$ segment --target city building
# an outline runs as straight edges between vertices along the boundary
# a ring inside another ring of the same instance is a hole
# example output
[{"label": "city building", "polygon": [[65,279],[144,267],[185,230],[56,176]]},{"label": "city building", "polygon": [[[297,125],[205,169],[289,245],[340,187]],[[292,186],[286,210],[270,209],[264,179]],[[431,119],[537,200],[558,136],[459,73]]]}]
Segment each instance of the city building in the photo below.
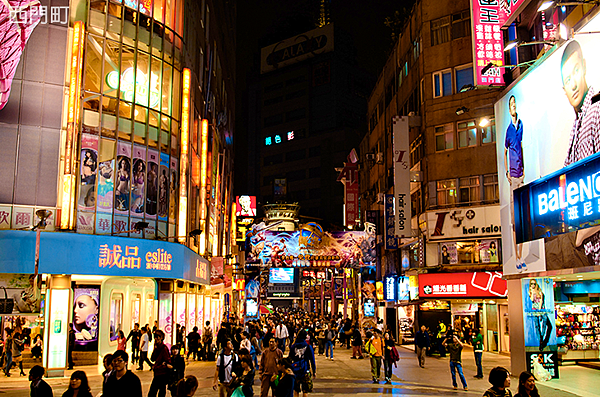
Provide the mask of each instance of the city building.
[{"label": "city building", "polygon": [[227,268],[232,257],[234,211],[232,160],[235,71],[235,6],[229,2],[169,0],[151,2],[95,0],[87,3],[73,0],[60,7],[45,0],[17,13],[2,5],[1,30],[6,33],[1,44],[3,75],[0,108],[0,155],[3,171],[0,180],[0,274],[13,304],[3,306],[2,329],[22,326],[44,336],[44,366],[57,375],[67,366],[67,336],[72,331],[76,335],[75,364],[102,362],[101,356],[116,349],[119,330],[127,335],[135,323],[156,325],[167,333],[166,343],[175,344],[175,323],[190,329],[209,320],[215,328],[227,310],[230,293],[221,263]]},{"label": "city building", "polygon": [[[387,282],[386,276],[398,276],[398,289],[408,292],[400,301],[383,299],[378,314],[393,329],[399,328],[406,337],[408,328],[426,325],[435,336],[440,319],[466,341],[469,330],[482,327],[487,351],[510,352],[504,316],[508,312],[505,281],[501,279],[502,262],[498,176],[496,161],[496,132],[493,104],[502,84],[494,79],[491,86],[482,86],[475,81],[470,2],[466,0],[445,3],[429,0],[419,0],[414,5],[368,100],[368,128],[359,148],[359,184],[362,221],[376,224],[380,236],[378,280]],[[405,218],[399,225],[401,212]],[[398,234],[400,225],[405,231]],[[402,167],[407,173],[401,176]]]}]

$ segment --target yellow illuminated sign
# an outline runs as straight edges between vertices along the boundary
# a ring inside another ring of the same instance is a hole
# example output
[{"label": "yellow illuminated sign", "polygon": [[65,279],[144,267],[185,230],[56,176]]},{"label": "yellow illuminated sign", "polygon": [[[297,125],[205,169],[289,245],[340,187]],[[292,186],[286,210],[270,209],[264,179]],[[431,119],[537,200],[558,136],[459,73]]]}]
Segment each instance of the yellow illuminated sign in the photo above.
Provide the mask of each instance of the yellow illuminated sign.
[{"label": "yellow illuminated sign", "polygon": [[183,72],[182,103],[181,132],[181,137],[180,182],[179,218],[178,229],[179,241],[184,243],[187,232],[187,176],[188,156],[189,134],[190,112],[190,97],[191,75],[190,69],[185,68]]}]

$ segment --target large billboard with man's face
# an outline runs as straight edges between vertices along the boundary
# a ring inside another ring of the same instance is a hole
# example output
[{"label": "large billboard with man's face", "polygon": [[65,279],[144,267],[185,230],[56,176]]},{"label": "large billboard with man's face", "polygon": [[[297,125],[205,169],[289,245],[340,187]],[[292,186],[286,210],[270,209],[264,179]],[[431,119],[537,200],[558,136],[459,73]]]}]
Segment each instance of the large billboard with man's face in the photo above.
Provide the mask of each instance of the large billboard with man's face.
[{"label": "large billboard with man's face", "polygon": [[[568,180],[566,172],[577,167],[580,161],[600,152],[600,103],[593,98],[600,89],[600,54],[597,49],[600,39],[594,34],[575,34],[574,38],[558,47],[538,66],[528,71],[526,75],[495,104],[497,135],[497,150],[504,264],[504,274],[510,274],[588,266],[600,263],[600,233],[593,227],[600,218],[600,211],[595,221],[573,224],[574,217],[599,208],[600,203],[593,193],[587,194],[585,190],[591,187]],[[550,175],[545,191],[541,193],[541,199],[519,201],[531,183]],[[535,220],[533,211],[556,210],[554,221],[542,222]],[[521,222],[528,222],[534,231],[528,239],[516,232],[520,230]],[[595,17],[580,32],[596,31],[600,30],[600,18]],[[528,206],[525,212],[519,204]]]}]

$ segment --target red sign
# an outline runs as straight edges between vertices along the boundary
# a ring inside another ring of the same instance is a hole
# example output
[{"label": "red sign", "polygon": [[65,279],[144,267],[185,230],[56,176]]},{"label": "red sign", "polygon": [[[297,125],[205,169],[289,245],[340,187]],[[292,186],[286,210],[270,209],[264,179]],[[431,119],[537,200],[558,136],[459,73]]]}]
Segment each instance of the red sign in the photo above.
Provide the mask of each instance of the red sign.
[{"label": "red sign", "polygon": [[507,296],[507,281],[502,279],[502,273],[498,272],[466,272],[462,273],[431,273],[419,275],[419,296],[423,298],[437,298],[441,297],[452,298],[477,297],[482,298],[495,298]]},{"label": "red sign", "polygon": [[358,198],[359,194],[358,183],[351,183],[353,184],[346,183],[345,190],[345,202],[346,222],[346,226],[354,225],[356,223],[358,216]]},{"label": "red sign", "polygon": [[237,279],[235,280],[234,281],[233,290],[239,291],[243,291],[245,290],[245,286],[246,280],[244,279]]},{"label": "red sign", "polygon": [[501,27],[505,19],[504,12],[501,8],[498,0],[471,0],[472,4],[472,27],[473,53],[475,77],[475,85],[503,85],[503,69],[496,67],[489,68],[482,76],[482,69],[490,63],[496,66],[502,66],[504,62],[503,40]]}]

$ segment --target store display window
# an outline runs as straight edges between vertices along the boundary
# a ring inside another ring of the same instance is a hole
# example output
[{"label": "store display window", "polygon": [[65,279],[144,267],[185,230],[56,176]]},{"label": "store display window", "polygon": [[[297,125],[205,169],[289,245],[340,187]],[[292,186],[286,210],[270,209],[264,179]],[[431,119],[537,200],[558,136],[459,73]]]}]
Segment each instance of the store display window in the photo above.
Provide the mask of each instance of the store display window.
[{"label": "store display window", "polygon": [[439,243],[439,263],[443,265],[462,264],[467,264],[500,263],[500,245],[498,240],[494,239],[488,240],[481,240]]},{"label": "store display window", "polygon": [[569,304],[567,305],[556,305],[556,329],[559,349],[565,352],[571,350],[598,350],[600,346],[600,305]]}]

